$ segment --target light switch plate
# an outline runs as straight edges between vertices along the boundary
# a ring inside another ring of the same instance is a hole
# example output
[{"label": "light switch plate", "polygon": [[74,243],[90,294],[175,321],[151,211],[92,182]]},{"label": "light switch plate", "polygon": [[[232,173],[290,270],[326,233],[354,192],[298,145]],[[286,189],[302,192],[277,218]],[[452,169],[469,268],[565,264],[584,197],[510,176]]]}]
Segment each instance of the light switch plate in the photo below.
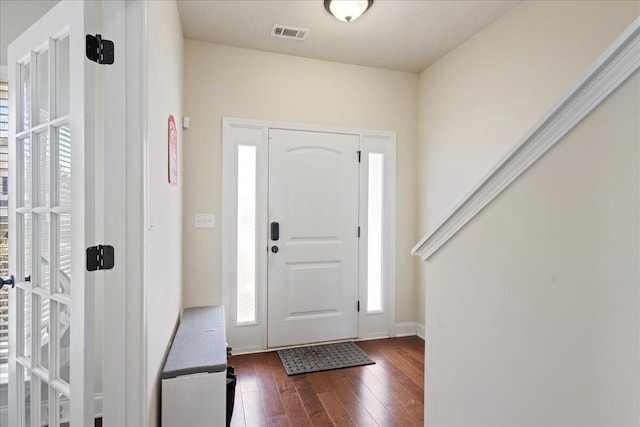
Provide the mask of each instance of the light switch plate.
[{"label": "light switch plate", "polygon": [[195,214],[195,225],[194,223],[195,228],[215,228],[215,214],[211,213],[203,214],[197,214],[199,213]]}]

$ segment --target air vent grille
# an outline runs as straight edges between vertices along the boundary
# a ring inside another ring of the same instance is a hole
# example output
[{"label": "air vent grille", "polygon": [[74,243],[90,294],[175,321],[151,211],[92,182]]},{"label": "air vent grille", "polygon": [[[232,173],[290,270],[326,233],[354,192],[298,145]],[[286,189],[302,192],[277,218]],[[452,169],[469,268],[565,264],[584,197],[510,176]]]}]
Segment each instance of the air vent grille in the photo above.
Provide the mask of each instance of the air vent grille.
[{"label": "air vent grille", "polygon": [[273,26],[271,34],[274,37],[278,37],[297,40],[301,41],[305,40],[307,36],[310,31],[309,29],[299,28],[281,25],[275,25]]}]

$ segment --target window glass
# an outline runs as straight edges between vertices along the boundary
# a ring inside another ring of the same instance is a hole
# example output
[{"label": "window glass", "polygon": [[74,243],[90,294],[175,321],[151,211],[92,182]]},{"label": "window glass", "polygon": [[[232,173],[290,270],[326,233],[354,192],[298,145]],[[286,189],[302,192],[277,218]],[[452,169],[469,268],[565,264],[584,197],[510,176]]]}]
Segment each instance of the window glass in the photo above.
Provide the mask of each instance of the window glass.
[{"label": "window glass", "polygon": [[237,323],[243,323],[256,322],[256,309],[255,305],[256,299],[256,146],[240,146],[238,148],[238,176],[237,197],[238,201],[237,224]]},{"label": "window glass", "polygon": [[368,207],[367,211],[368,227],[367,268],[367,312],[381,311],[383,307],[382,301],[383,249],[383,204],[384,194],[383,190],[384,174],[384,154],[378,153],[370,153],[368,157],[369,162],[368,179]]}]

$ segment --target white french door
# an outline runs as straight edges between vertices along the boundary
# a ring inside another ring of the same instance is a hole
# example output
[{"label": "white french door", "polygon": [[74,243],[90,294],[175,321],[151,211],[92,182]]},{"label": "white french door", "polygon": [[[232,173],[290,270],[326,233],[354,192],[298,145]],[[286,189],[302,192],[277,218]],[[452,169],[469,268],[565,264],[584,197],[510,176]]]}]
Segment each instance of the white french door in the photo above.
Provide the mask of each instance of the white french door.
[{"label": "white french door", "polygon": [[15,276],[15,287],[9,292],[9,426],[57,426],[64,423],[80,426],[92,425],[94,416],[93,342],[94,338],[94,296],[93,279],[85,270],[85,247],[94,244],[94,180],[93,153],[94,135],[93,64],[85,58],[85,34],[93,22],[93,2],[62,1],[9,45],[9,198],[9,271]]},{"label": "white french door", "polygon": [[269,129],[269,217],[270,227],[268,263],[268,347],[274,347],[358,337],[358,243],[359,165],[358,161],[359,135],[277,129]]}]

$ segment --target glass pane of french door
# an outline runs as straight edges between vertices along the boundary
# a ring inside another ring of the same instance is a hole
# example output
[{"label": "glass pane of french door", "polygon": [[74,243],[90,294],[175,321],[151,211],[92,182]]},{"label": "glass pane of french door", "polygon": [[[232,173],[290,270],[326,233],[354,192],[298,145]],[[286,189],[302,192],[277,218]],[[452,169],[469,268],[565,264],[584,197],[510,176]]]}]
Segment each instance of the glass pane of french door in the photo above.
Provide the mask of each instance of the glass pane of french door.
[{"label": "glass pane of french door", "polygon": [[26,55],[23,61],[16,64],[17,87],[16,106],[15,128],[16,170],[12,175],[17,181],[15,186],[16,214],[16,257],[15,261],[17,310],[15,319],[18,330],[16,354],[18,391],[18,425],[33,426],[56,426],[69,421],[70,371],[70,297],[71,281],[70,264],[71,242],[71,156],[73,140],[70,130],[69,105],[69,44],[67,35],[63,34],[44,41],[40,47]]}]

